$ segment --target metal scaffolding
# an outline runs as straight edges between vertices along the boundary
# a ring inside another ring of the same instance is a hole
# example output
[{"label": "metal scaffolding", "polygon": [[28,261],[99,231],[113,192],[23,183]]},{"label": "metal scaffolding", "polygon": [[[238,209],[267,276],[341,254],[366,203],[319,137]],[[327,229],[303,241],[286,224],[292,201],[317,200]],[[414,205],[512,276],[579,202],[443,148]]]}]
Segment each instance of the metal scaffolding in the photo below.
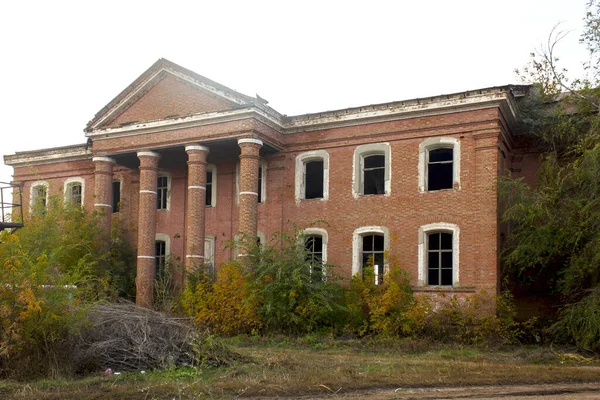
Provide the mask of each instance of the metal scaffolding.
[{"label": "metal scaffolding", "polygon": [[14,231],[22,227],[23,227],[22,201],[21,188],[19,184],[0,182],[0,231],[7,229]]}]

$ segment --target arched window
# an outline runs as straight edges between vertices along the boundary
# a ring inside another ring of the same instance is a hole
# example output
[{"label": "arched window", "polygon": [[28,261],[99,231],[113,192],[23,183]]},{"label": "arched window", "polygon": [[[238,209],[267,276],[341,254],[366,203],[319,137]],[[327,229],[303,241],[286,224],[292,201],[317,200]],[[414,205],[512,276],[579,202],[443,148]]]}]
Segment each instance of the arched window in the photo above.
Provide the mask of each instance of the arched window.
[{"label": "arched window", "polygon": [[381,284],[384,280],[387,269],[385,257],[385,253],[389,248],[389,231],[386,227],[378,226],[360,227],[354,231],[353,238],[353,266],[352,270],[353,274],[363,276],[364,269],[372,264],[375,277],[375,284]]},{"label": "arched window", "polygon": [[299,154],[296,158],[295,183],[295,197],[297,201],[308,199],[316,199],[327,200],[329,189],[329,155],[327,151],[323,150],[318,150]]},{"label": "arched window", "polygon": [[391,150],[388,143],[378,143],[358,146],[355,150],[353,164],[353,194],[355,198],[364,195],[389,195],[391,191]]},{"label": "arched window", "polygon": [[443,138],[429,138],[420,143],[419,148],[419,189],[421,192],[428,191],[433,191],[449,189],[460,189],[460,140],[453,138],[441,137]]},{"label": "arched window", "polygon": [[459,247],[460,231],[457,225],[448,223],[435,223],[422,226],[419,230],[419,239],[418,281],[420,286],[459,286]]},{"label": "arched window", "polygon": [[84,198],[84,180],[81,178],[70,178],[65,181],[64,186],[65,204],[71,205],[82,206]]}]

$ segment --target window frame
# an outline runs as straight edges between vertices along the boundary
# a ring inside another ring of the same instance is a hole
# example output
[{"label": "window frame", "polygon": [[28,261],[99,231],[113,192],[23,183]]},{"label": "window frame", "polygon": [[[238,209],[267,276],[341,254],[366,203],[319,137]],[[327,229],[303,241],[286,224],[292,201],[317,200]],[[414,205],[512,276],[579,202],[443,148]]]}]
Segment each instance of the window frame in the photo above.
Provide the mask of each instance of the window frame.
[{"label": "window frame", "polygon": [[45,196],[44,200],[43,209],[47,209],[48,205],[49,197],[49,183],[44,180],[39,180],[34,182],[30,186],[29,192],[30,196],[30,211],[34,211],[36,207],[36,200],[38,196],[34,196],[34,191],[39,187],[45,187]]},{"label": "window frame", "polygon": [[[117,180],[113,180],[111,184],[111,209],[112,213],[118,213],[121,211],[122,205],[121,195],[123,187],[123,183],[122,180],[118,179]],[[115,200],[115,190],[114,190],[117,183],[118,183],[119,191],[118,201],[116,203]]]},{"label": "window frame", "polygon": [[[374,144],[369,144],[357,146],[354,152],[353,161],[352,191],[354,198],[357,198],[365,196],[389,196],[391,193],[391,179],[392,161],[391,148],[389,143],[372,143]],[[364,194],[364,158],[374,155],[384,155],[384,193],[380,194]]]},{"label": "window frame", "polygon": [[[216,270],[215,269],[215,258],[216,240],[216,236],[212,235],[205,235],[204,242],[204,266],[206,274],[211,277],[215,277]],[[207,244],[209,248],[211,255],[209,258],[207,255]]]},{"label": "window frame", "polygon": [[66,179],[63,185],[64,199],[65,205],[75,205],[72,201],[73,198],[72,193],[69,193],[70,188],[71,188],[77,184],[81,185],[80,201],[79,206],[82,207],[84,206],[85,196],[85,180],[80,177],[70,178]]},{"label": "window frame", "polygon": [[[321,237],[322,245],[321,258],[322,268],[321,266],[323,280],[325,280],[327,276],[327,270],[328,248],[328,234],[326,230],[322,228],[307,228],[303,230],[301,237],[301,245],[303,246],[307,245],[305,239],[308,237]],[[310,272],[312,276],[312,266]]]},{"label": "window frame", "polygon": [[[430,287],[451,288],[460,286],[460,230],[457,224],[439,222],[421,226],[418,231],[418,275],[417,286]],[[428,247],[429,235],[436,233],[451,233],[452,235],[452,285],[429,285],[428,280]]]},{"label": "window frame", "polygon": [[[157,211],[169,211],[170,209],[171,197],[171,174],[166,172],[159,172],[157,175],[157,184],[156,188],[157,198]],[[159,208],[158,205],[159,194],[160,192],[158,185],[158,178],[160,178],[162,177],[166,178],[167,182],[166,195],[166,207],[164,208]]]},{"label": "window frame", "polygon": [[[207,177],[208,179],[208,172],[211,172],[212,176],[211,186],[211,190],[210,205],[206,204],[206,200],[208,200],[208,190],[206,191],[205,198],[205,207],[214,208],[217,206],[217,194],[218,180],[217,169],[216,165],[212,164],[207,164],[206,169]],[[208,188],[208,181],[205,182],[206,188]]]},{"label": "window frame", "polygon": [[[296,156],[295,167],[295,199],[297,203],[303,200],[327,201],[329,198],[329,154],[326,150],[316,150],[299,154]],[[306,164],[315,161],[323,161],[323,197],[320,198],[306,199]]]},{"label": "window frame", "polygon": [[[361,255],[363,251],[362,248],[363,239],[365,236],[376,235],[383,235],[384,241],[384,253],[389,252],[390,246],[390,236],[389,229],[384,226],[365,226],[356,229],[353,233],[352,274],[362,276],[363,272],[362,259]],[[388,274],[389,268],[388,261],[384,254],[384,277]]]},{"label": "window frame", "polygon": [[[460,176],[461,168],[460,169],[461,160],[460,156],[461,152],[461,142],[459,139],[451,137],[436,137],[423,140],[419,145],[419,160],[418,164],[419,190],[421,193],[428,192],[437,192],[447,190],[460,190],[461,188]],[[427,186],[428,178],[429,152],[441,148],[453,148],[453,160],[452,164],[453,172],[453,183],[452,188],[429,190]]]},{"label": "window frame", "polygon": [[[157,242],[164,242],[165,244],[165,256],[164,254],[165,267],[168,265],[170,257],[170,239],[169,235],[162,233],[159,233],[155,234],[155,248]],[[155,254],[155,268],[156,266],[154,279],[156,280],[159,276],[158,275],[159,270],[158,269],[158,256],[159,255]]]}]

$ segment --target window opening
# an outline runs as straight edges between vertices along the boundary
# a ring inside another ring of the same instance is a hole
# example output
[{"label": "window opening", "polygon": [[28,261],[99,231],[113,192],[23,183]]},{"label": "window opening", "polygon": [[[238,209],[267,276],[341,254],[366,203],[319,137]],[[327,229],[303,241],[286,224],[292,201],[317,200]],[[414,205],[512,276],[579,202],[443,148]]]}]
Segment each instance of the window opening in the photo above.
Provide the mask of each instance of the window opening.
[{"label": "window opening", "polygon": [[79,207],[82,203],[82,184],[79,182],[72,182],[67,185],[67,202],[71,205],[79,205]]},{"label": "window opening", "polygon": [[383,283],[384,273],[384,235],[366,235],[362,237],[362,250],[361,254],[362,264],[362,269],[364,272],[364,269],[372,264],[375,276],[375,284],[377,285]]},{"label": "window opening", "polygon": [[121,182],[119,181],[113,181],[112,184],[112,213],[116,213],[120,211],[121,201]]},{"label": "window opening", "polygon": [[263,174],[263,169],[262,165],[259,165],[258,172],[258,186],[257,190],[258,198],[258,203],[262,203],[262,194]]},{"label": "window opening", "polygon": [[166,242],[161,240],[157,240],[159,241],[155,241],[155,246],[156,250],[155,254],[156,266],[155,275],[155,279],[160,279],[164,277],[166,264]]},{"label": "window opening", "polygon": [[38,208],[45,209],[47,204],[47,187],[44,185],[37,185],[32,188],[32,205],[34,209]]},{"label": "window opening", "polygon": [[316,160],[305,163],[305,174],[304,178],[305,190],[305,199],[323,198],[324,190],[323,191],[324,183],[324,160]]},{"label": "window opening", "polygon": [[168,180],[167,176],[159,176],[157,179],[157,209],[162,210],[167,209],[167,204],[168,184]]},{"label": "window opening", "polygon": [[213,187],[212,189],[213,183],[213,172],[209,170],[207,172],[206,183],[205,204],[207,206],[211,207],[212,205],[212,193]]},{"label": "window opening", "polygon": [[385,155],[371,155],[363,158],[363,195],[374,194],[385,194]]},{"label": "window opening", "polygon": [[453,285],[453,234],[451,233],[437,232],[439,233],[430,233],[428,236],[428,285],[438,285],[449,286]]},{"label": "window opening", "polygon": [[305,237],[305,241],[306,259],[310,266],[310,271],[311,277],[314,281],[323,280],[323,237],[318,235],[311,235]]},{"label": "window opening", "polygon": [[453,156],[454,150],[451,148],[440,148],[438,149],[429,150],[428,155],[428,166],[427,187],[430,191],[446,189],[453,189]]}]

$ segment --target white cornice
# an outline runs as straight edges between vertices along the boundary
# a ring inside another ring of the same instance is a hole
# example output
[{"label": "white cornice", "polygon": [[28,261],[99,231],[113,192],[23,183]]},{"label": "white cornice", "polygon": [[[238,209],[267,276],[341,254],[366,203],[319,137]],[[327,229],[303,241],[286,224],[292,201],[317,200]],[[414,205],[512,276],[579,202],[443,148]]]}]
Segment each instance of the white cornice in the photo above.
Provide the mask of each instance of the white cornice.
[{"label": "white cornice", "polygon": [[288,134],[372,123],[389,121],[420,117],[441,115],[451,113],[478,110],[494,107],[500,107],[503,113],[509,112],[508,120],[514,120],[516,113],[515,105],[507,92],[506,88],[493,88],[480,91],[462,93],[451,95],[374,105],[335,111],[291,117],[285,122],[254,106],[237,110],[232,110],[198,114],[185,117],[153,121],[118,127],[99,129],[86,133],[87,137],[97,140],[116,138],[201,126],[250,118],[256,118],[283,134]]},{"label": "white cornice", "polygon": [[91,160],[92,156],[91,150],[85,145],[75,146],[63,147],[24,152],[18,152],[13,155],[8,155],[4,156],[4,161],[6,165],[17,167],[30,166],[48,164],[65,161]]}]

